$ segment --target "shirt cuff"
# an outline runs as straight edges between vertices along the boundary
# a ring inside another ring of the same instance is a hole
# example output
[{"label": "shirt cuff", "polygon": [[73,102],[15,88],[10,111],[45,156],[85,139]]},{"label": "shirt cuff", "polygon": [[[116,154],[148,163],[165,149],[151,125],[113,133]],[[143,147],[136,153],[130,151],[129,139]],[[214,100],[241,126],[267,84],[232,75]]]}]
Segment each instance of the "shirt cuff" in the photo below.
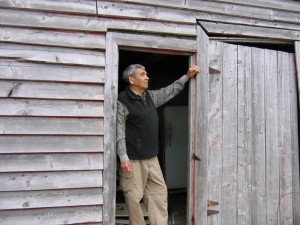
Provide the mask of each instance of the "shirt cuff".
[{"label": "shirt cuff", "polygon": [[119,155],[120,160],[121,162],[128,161],[129,161],[128,155],[126,154],[121,154],[123,155]]}]

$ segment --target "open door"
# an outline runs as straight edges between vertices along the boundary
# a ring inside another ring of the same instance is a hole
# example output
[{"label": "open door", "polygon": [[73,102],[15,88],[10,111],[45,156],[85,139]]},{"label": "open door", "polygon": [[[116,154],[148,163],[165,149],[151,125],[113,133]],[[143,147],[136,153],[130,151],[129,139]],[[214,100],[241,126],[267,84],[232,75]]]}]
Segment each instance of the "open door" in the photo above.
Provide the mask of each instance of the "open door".
[{"label": "open door", "polygon": [[221,224],[226,225],[296,224],[298,214],[296,193],[299,189],[298,115],[297,88],[294,54],[285,52],[228,44],[221,42],[211,41],[202,29],[197,27],[197,56],[195,60],[202,70],[197,76],[196,81],[191,83],[190,96],[190,140],[189,205],[188,224],[215,225]]}]

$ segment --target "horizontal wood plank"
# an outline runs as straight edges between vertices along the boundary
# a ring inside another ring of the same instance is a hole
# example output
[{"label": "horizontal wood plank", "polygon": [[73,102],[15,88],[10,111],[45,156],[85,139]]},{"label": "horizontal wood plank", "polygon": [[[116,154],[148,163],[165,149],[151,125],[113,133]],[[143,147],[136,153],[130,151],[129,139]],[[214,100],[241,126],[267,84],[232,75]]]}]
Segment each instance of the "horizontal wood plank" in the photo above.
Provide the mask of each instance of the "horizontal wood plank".
[{"label": "horizontal wood plank", "polygon": [[[137,47],[143,46],[143,48],[161,49],[177,51],[194,52],[196,52],[196,40],[194,39],[190,39],[167,37],[158,36],[158,35],[133,34],[113,32],[112,37],[116,43],[120,46],[124,46]],[[135,40],[139,40],[138,42]]]},{"label": "horizontal wood plank", "polygon": [[80,32],[71,32],[52,30],[47,30],[31,29],[11,27],[2,27],[0,30],[0,42],[15,43],[19,43],[39,45],[54,46],[67,47],[87,49],[105,49],[105,33],[101,34],[86,33]]},{"label": "horizontal wood plank", "polygon": [[252,6],[260,8],[266,8],[275,9],[293,12],[300,12],[300,6],[297,2],[293,1],[290,1],[286,0],[283,2],[280,0],[254,0],[250,1],[246,0],[209,0],[212,2],[216,2],[216,4],[232,3],[233,4],[247,6]]},{"label": "horizontal wood plank", "polygon": [[[261,19],[273,21],[282,21],[294,23],[299,23],[299,11],[297,10],[289,12],[285,10],[254,6],[246,5],[242,5],[234,3],[226,2],[221,3],[217,2],[210,1],[188,0],[184,2],[175,0],[172,1],[168,0],[121,0],[124,2],[144,5],[146,4],[155,6],[176,8],[189,10],[189,9],[197,11],[204,11],[214,13],[218,13],[230,15],[235,16],[240,16],[244,17]],[[113,1],[119,1],[115,0]],[[282,3],[279,4],[282,5]]]},{"label": "horizontal wood plank", "polygon": [[263,37],[273,39],[299,40],[300,40],[300,31],[287,30],[270,28],[266,27],[259,27],[247,26],[232,24],[213,22],[200,21],[200,22],[202,26],[208,33],[209,34],[220,34],[234,36],[244,36],[259,37]]},{"label": "horizontal wood plank", "polygon": [[96,117],[94,118],[104,117],[103,108],[103,102],[78,101],[56,100],[36,100],[14,99],[6,99],[0,98],[0,105],[6,106],[0,108],[0,116],[39,116],[72,117]]},{"label": "horizontal wood plank", "polygon": [[105,59],[104,52],[87,50],[73,49],[54,47],[33,46],[14,44],[0,43],[0,58],[5,58],[14,59],[18,61],[23,61],[43,63],[67,64],[78,65],[90,66],[103,67],[105,64]]},{"label": "horizontal wood plank", "polygon": [[84,171],[52,172],[38,172],[16,173],[0,173],[0,184],[1,182],[0,192],[7,191],[13,191],[36,190],[42,190],[78,188],[89,188],[102,187],[102,170],[96,170],[94,171]]},{"label": "horizontal wood plank", "polygon": [[102,206],[87,206],[85,207],[77,207],[55,208],[44,209],[22,210],[18,210],[0,211],[0,217],[1,225],[13,225],[20,224],[20,220],[23,225],[38,225],[69,224],[83,223],[88,224],[92,222],[102,222]]},{"label": "horizontal wood plank", "polygon": [[103,135],[103,119],[86,119],[64,118],[49,118],[19,117],[0,117],[0,135],[11,134],[23,134],[30,135],[34,134],[45,135]]},{"label": "horizontal wood plank", "polygon": [[69,82],[76,83],[74,82],[87,83],[104,83],[104,67],[100,68],[92,67],[78,66],[62,65],[37,63],[23,62],[18,62],[13,59],[12,60],[0,58],[0,79],[19,80],[47,81],[58,81]]},{"label": "horizontal wood plank", "polygon": [[195,36],[196,34],[194,24],[183,24],[179,27],[177,23],[168,23],[157,21],[146,21],[127,19],[122,20],[114,18],[79,16],[71,16],[63,14],[57,14],[41,12],[25,11],[2,9],[0,7],[0,25],[7,27],[12,26],[31,28],[56,29],[63,30],[87,32],[85,31],[101,33],[105,32],[109,29],[133,30],[138,31],[156,33],[167,33],[171,34]]},{"label": "horizontal wood plank", "polygon": [[80,153],[72,154],[68,154],[15,154],[11,154],[1,155],[0,160],[0,172],[20,172],[43,171],[56,171],[95,170],[103,169],[103,153]]},{"label": "horizontal wood plank", "polygon": [[67,12],[77,13],[84,14],[91,14],[95,15],[96,13],[96,2],[93,0],[67,0],[59,1],[43,0],[42,2],[38,0],[25,0],[19,1],[9,0],[5,0],[0,2],[0,6],[5,7],[11,8],[32,9],[46,11]]},{"label": "horizontal wood plank", "polygon": [[83,84],[72,84],[44,82],[35,82],[13,81],[0,81],[0,97],[15,98],[31,98],[62,99],[85,100],[104,100],[104,89],[103,85]]},{"label": "horizontal wood plank", "polygon": [[67,136],[0,136],[0,154],[7,153],[46,153],[57,152],[61,153],[84,152],[103,152],[103,136]]},{"label": "horizontal wood plank", "polygon": [[94,205],[98,205],[103,204],[102,188],[89,188],[85,189],[78,189],[56,190],[34,191],[28,191],[4,192],[0,192],[0,210],[24,209],[35,208],[63,207],[74,206]]}]

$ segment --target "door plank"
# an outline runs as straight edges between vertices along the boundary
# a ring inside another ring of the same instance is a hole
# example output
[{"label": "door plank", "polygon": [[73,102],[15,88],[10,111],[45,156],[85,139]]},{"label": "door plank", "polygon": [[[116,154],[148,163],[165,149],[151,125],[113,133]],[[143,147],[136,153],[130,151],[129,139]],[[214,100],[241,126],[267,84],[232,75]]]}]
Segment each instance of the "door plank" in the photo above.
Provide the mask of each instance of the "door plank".
[{"label": "door plank", "polygon": [[237,103],[237,46],[235,45],[224,44],[223,69],[223,140],[223,163],[222,186],[222,200],[221,204],[222,216],[222,224],[233,225],[237,223],[236,219],[237,209],[236,195],[237,183]]},{"label": "door plank", "polygon": [[[208,200],[212,200],[220,203],[222,198],[222,181],[222,167],[223,135],[223,107],[222,109],[223,91],[222,87],[223,85],[223,54],[224,46],[222,42],[217,42],[211,41],[209,48],[210,49],[209,54],[209,67],[214,69],[214,71],[218,71],[220,72],[210,73],[209,76],[209,102],[208,125],[208,141],[209,145],[208,166]],[[213,216],[208,217],[208,224],[221,224],[221,218],[223,213],[220,209],[220,205],[213,208],[218,210],[220,213]]]},{"label": "door plank", "polygon": [[251,181],[252,151],[251,153],[252,133],[251,125],[252,123],[252,98],[251,65],[251,47],[238,46],[238,56],[237,60],[238,74],[238,100],[237,98],[238,122],[238,165],[237,178],[238,176],[237,191],[237,224],[242,225],[251,225]]},{"label": "door plank", "polygon": [[280,196],[279,219],[279,224],[293,224],[292,195],[288,194],[292,192],[292,174],[291,135],[291,126],[290,121],[291,117],[290,104],[290,80],[291,72],[289,66],[289,54],[282,52],[278,52],[278,74],[279,84],[278,82],[279,90],[279,142],[279,150],[280,164],[279,168],[280,180]]},{"label": "door plank", "polygon": [[265,100],[264,91],[264,51],[260,49],[256,48],[252,48],[252,87],[253,97],[252,102],[253,106],[252,125],[253,132],[252,147],[253,156],[252,165],[252,201],[251,205],[252,219],[252,224],[266,224],[266,209],[265,202],[266,204],[265,185],[265,117],[264,98]]},{"label": "door plank", "polygon": [[279,201],[278,197],[279,195],[279,160],[278,137],[278,93],[277,86],[278,88],[277,67],[277,51],[265,50],[265,69],[264,73],[265,77],[265,100],[266,140],[266,162],[266,204],[266,224],[276,224],[277,220],[277,216],[276,212]]}]

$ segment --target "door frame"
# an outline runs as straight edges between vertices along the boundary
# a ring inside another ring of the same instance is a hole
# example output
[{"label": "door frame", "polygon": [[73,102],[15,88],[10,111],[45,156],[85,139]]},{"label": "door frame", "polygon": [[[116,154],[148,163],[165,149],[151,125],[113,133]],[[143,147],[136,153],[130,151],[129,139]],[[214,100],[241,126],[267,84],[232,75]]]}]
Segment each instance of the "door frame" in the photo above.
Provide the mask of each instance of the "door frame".
[{"label": "door frame", "polygon": [[[105,76],[104,101],[104,154],[103,183],[103,224],[106,225],[115,224],[115,208],[116,178],[116,111],[117,107],[118,85],[119,49],[123,49],[146,52],[159,53],[177,55],[185,55],[190,56],[190,66],[196,63],[196,55],[195,55],[197,48],[196,43],[196,38],[186,37],[169,37],[158,35],[143,34],[111,31],[106,33],[106,53]],[[195,100],[190,100],[195,97],[194,89],[195,91],[195,82],[193,79],[190,84],[189,103],[189,114],[192,115],[192,104]],[[189,155],[193,151],[192,138],[189,139]],[[193,124],[192,120],[190,120],[189,125]]]}]

